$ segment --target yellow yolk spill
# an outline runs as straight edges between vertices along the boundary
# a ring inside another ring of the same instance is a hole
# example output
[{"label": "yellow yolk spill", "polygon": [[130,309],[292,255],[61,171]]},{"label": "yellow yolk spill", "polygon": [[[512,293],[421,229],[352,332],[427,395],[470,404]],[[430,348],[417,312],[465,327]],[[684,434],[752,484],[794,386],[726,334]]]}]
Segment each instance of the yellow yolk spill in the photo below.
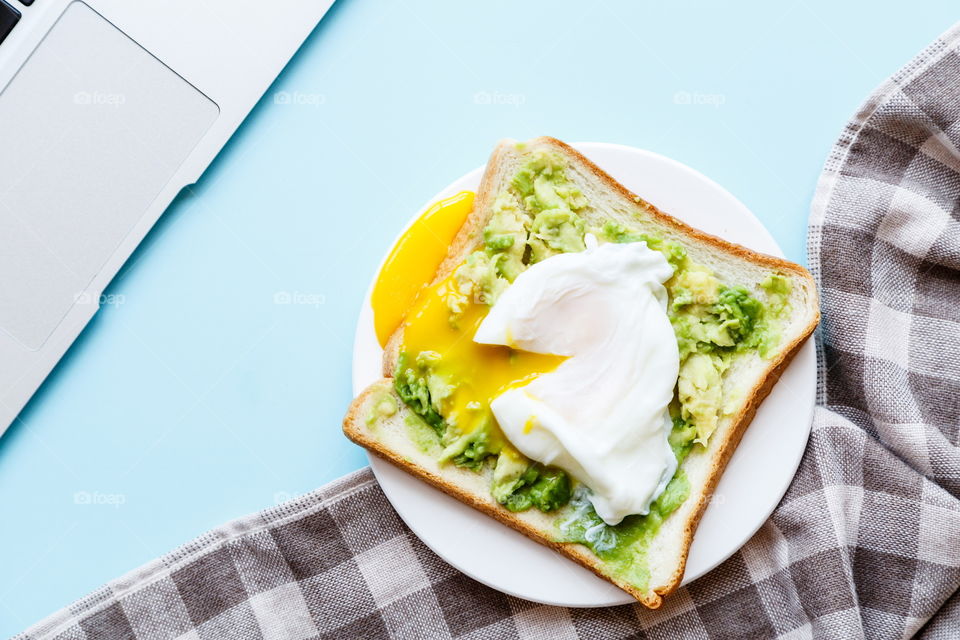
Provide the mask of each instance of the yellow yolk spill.
[{"label": "yellow yolk spill", "polygon": [[445,256],[453,239],[472,209],[474,198],[474,192],[465,191],[434,204],[423,213],[397,242],[384,263],[374,287],[372,297],[375,330],[381,346],[385,345],[390,336],[399,326],[421,292],[433,278],[438,266]]},{"label": "yellow yolk spill", "polygon": [[[490,309],[486,304],[473,302],[467,303],[461,315],[452,324],[450,311],[443,296],[456,284],[452,275],[422,293],[404,323],[404,338],[402,350],[414,358],[423,351],[434,351],[441,355],[434,371],[455,386],[453,392],[444,401],[441,413],[447,422],[461,433],[470,433],[488,418],[495,425],[489,406],[491,401],[507,390],[525,385],[541,374],[553,371],[567,357],[519,351],[505,346],[478,344],[472,340],[476,330]],[[491,430],[497,445],[508,445],[497,427]]]},{"label": "yellow yolk spill", "polygon": [[530,416],[523,426],[523,433],[527,434],[530,433],[536,424],[536,420],[534,416]]}]

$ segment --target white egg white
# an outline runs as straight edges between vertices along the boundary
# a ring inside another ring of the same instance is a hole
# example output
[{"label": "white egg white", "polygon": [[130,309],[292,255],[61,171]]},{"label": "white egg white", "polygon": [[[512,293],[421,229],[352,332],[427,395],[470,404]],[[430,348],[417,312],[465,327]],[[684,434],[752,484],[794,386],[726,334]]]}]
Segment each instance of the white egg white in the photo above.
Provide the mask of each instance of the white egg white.
[{"label": "white egg white", "polygon": [[614,525],[630,514],[645,514],[675,473],[677,463],[668,441],[672,423],[668,410],[678,375],[679,355],[674,333],[667,315],[667,293],[663,284],[674,272],[664,257],[641,242],[599,245],[591,237],[586,252],[558,254],[528,268],[505,290],[473,336],[477,343],[505,345],[530,352],[570,356],[558,368],[495,398],[490,407],[509,442],[533,460],[565,470],[591,490],[590,499],[600,518]]}]

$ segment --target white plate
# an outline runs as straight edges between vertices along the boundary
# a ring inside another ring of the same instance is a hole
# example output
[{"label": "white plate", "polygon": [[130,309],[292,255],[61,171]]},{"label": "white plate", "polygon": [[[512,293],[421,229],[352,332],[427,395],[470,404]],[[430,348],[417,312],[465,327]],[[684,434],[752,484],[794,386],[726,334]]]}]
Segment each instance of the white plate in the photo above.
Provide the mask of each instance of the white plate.
[{"label": "white plate", "polygon": [[[370,463],[385,493],[403,520],[427,546],[455,567],[480,582],[511,595],[546,604],[576,607],[612,606],[634,602],[630,595],[567,559],[435,489],[371,454]],[[699,578],[733,554],[755,533],[783,497],[797,469],[808,438],[814,402],[816,369],[813,340],[805,345],[759,409],[728,466],[695,534],[683,583]],[[767,254],[782,256],[782,251],[757,218],[729,192],[691,168],[651,152],[614,144],[584,143],[573,145],[625,186],[657,206],[696,227]],[[381,377],[381,350],[376,339],[369,293],[360,315],[354,343],[353,388],[355,394]],[[477,190],[483,172],[482,166],[453,182],[424,206],[463,190]]]}]

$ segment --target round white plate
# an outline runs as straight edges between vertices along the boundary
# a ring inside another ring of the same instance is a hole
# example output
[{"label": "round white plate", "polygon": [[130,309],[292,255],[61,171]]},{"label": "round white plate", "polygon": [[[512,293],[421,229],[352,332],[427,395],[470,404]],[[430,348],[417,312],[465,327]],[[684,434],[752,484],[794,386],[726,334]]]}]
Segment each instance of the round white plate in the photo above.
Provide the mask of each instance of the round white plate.
[{"label": "round white plate", "polygon": [[[385,493],[403,520],[429,548],[462,572],[487,585],[511,595],[546,604],[576,607],[610,606],[634,602],[630,595],[567,559],[435,489],[371,454],[370,463]],[[813,340],[804,346],[760,408],[729,463],[696,533],[688,559],[684,583],[698,578],[728,558],[754,534],[781,500],[797,469],[808,438],[814,402],[816,369]],[[574,146],[633,192],[693,226],[767,254],[782,256],[782,251],[757,218],[729,192],[691,168],[652,152],[614,144],[582,143]],[[355,394],[381,377],[382,351],[376,339],[369,293],[360,315],[354,343],[353,390]],[[482,166],[453,182],[424,206],[463,190],[477,190],[483,172]]]}]

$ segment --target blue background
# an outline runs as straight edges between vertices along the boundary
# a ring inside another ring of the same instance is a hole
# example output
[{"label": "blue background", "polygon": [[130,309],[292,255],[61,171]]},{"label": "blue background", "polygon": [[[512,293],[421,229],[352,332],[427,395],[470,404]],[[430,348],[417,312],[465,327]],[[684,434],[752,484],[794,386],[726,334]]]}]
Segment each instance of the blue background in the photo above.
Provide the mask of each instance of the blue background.
[{"label": "blue background", "polygon": [[[350,399],[350,357],[354,325],[367,283],[398,229],[435,191],[484,161],[498,138],[552,135],[563,139],[617,142],[647,148],[689,164],[730,189],[766,224],[789,258],[803,262],[806,220],[815,182],[834,138],[870,91],[956,20],[954,2],[928,2],[919,10],[832,1],[766,2],[477,2],[340,0],[197,185],[178,199],[107,291],[107,303],[0,443],[0,635],[7,635],[221,522],[307,491],[366,464],[363,452],[343,439],[338,423]],[[287,294],[300,304],[276,304]]]}]

